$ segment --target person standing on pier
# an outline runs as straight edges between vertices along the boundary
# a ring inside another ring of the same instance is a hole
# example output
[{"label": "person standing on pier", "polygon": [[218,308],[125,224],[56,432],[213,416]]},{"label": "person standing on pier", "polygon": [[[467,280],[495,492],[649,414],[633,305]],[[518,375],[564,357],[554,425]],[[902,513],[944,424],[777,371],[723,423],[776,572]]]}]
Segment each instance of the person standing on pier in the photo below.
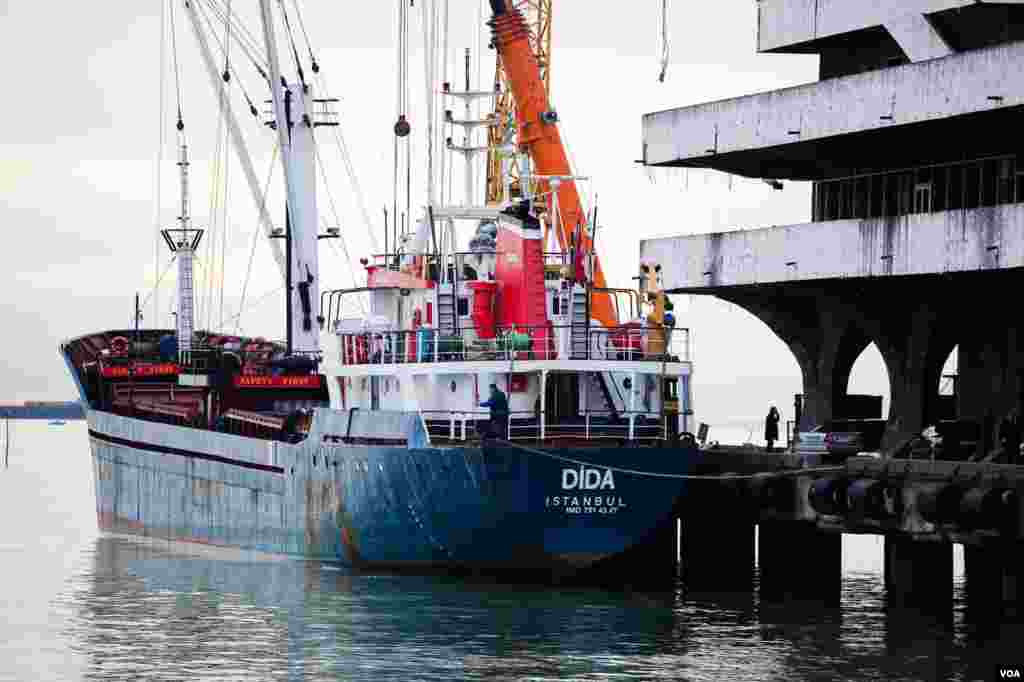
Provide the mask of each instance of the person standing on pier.
[{"label": "person standing on pier", "polygon": [[773,452],[774,448],[774,443],[779,439],[779,431],[778,426],[780,419],[780,414],[775,406],[772,404],[766,418],[765,425],[765,432],[764,436],[767,443],[767,452]]}]

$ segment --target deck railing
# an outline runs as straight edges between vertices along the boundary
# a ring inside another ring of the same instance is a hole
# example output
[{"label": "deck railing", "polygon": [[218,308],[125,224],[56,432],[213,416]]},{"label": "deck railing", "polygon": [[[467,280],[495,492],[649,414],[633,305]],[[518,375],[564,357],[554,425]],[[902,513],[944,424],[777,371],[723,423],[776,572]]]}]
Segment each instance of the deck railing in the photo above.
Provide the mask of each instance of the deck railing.
[{"label": "deck railing", "polygon": [[434,328],[423,328],[416,330],[377,330],[338,334],[342,365],[385,365],[419,363],[467,362],[526,360],[591,360],[606,361],[691,362],[690,330],[686,328],[655,328],[623,327],[612,329],[590,326],[536,327],[510,326],[489,330],[483,335],[476,329],[462,327],[454,334],[445,334]]},{"label": "deck railing", "polygon": [[421,411],[422,419],[432,444],[473,442],[481,440],[485,435],[515,442],[566,441],[650,442],[667,440],[674,431],[670,426],[670,420],[680,418],[675,414],[656,414],[648,412],[622,412],[617,419],[606,412],[586,412],[574,417],[556,417],[537,411],[511,411],[504,426],[499,419],[493,422],[488,411]]}]

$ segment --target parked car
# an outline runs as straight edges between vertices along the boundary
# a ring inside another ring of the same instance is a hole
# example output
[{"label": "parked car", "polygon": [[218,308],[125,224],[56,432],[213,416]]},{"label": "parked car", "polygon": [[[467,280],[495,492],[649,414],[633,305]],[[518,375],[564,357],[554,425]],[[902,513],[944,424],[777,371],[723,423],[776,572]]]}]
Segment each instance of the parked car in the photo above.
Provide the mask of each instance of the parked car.
[{"label": "parked car", "polygon": [[807,432],[800,432],[795,447],[795,451],[802,454],[818,453],[827,455],[829,459],[844,459],[862,452],[875,452],[879,451],[887,420],[882,419],[872,419],[868,420],[830,420]]}]

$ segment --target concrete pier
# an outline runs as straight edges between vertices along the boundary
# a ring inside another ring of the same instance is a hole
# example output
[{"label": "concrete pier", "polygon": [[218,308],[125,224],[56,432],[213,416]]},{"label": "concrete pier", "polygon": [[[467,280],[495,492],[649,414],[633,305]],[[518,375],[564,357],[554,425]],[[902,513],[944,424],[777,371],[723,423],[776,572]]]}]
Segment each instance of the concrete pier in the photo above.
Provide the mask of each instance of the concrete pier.
[{"label": "concrete pier", "polygon": [[[758,3],[758,50],[820,55],[820,81],[795,87],[651,113],[643,119],[643,160],[649,166],[707,168],[764,180],[779,190],[781,179],[813,182],[809,222],[642,241],[641,262],[661,265],[664,291],[716,296],[751,312],[789,346],[802,372],[804,401],[801,431],[842,418],[851,371],[859,355],[872,343],[880,350],[889,376],[890,411],[882,450],[892,452],[925,428],[956,417],[975,443],[956,457],[985,456],[1001,446],[995,431],[1004,420],[1013,427],[1024,415],[1024,331],[998,294],[1019,290],[1024,272],[1024,156],[1013,142],[1024,99],[1024,82],[1018,77],[1024,52],[1024,4],[939,0],[891,3],[848,3],[805,0],[763,0]],[[940,373],[954,348],[959,348],[955,406],[939,397]],[[1015,435],[1000,461],[1020,462]]]},{"label": "concrete pier", "polygon": [[902,535],[886,535],[884,547],[884,572],[887,595],[890,603],[947,608],[951,607],[953,586],[953,545],[949,542],[938,542],[916,541],[911,537]]},{"label": "concrete pier", "polygon": [[817,600],[831,606],[838,605],[840,601],[842,573],[842,534],[821,531],[813,523],[799,522],[765,521],[758,525],[758,561],[760,580],[760,595],[763,600],[776,601],[791,599]]},{"label": "concrete pier", "polygon": [[1024,602],[1022,579],[1024,572],[1020,564],[1020,558],[1024,553],[1024,544],[1011,542],[995,542],[976,546],[968,545],[964,546],[964,555],[966,578],[966,593],[969,611],[981,612],[983,617],[994,611],[1006,607],[1019,608]]},{"label": "concrete pier", "polygon": [[691,486],[685,502],[681,507],[680,575],[689,591],[743,591],[752,589],[755,563],[754,519],[744,502],[741,488],[728,484],[699,482]]}]

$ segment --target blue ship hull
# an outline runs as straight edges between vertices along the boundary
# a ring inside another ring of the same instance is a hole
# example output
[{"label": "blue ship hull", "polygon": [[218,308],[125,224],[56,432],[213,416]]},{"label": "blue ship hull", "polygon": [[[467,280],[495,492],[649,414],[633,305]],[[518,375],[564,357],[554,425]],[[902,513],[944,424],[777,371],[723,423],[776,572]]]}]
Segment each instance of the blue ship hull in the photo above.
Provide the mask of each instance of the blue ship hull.
[{"label": "blue ship hull", "polygon": [[683,481],[676,476],[689,472],[699,452],[688,448],[573,447],[557,449],[532,449],[501,444],[454,447],[429,446],[412,421],[407,445],[337,443],[346,414],[319,409],[312,431],[303,443],[288,444],[163,424],[94,411],[89,413],[99,522],[103,529],[169,539],[342,562],[355,567],[424,571],[463,569],[475,571],[540,570],[566,575],[608,564],[648,545],[669,526],[674,532],[673,509],[684,493]]}]

